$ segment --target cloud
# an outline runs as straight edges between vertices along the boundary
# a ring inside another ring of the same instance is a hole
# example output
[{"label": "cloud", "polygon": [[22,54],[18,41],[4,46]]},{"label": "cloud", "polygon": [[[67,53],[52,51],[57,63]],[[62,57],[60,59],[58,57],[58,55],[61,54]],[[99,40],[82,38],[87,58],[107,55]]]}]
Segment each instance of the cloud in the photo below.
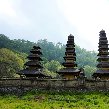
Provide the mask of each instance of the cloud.
[{"label": "cloud", "polygon": [[15,17],[16,16],[16,12],[14,11],[12,7],[12,3],[10,1],[12,0],[8,1],[10,0],[6,1],[8,0],[0,0],[0,14],[3,15],[11,17]]},{"label": "cloud", "polygon": [[23,39],[33,41],[35,42],[40,39],[48,39],[48,41],[51,41],[56,43],[59,42],[66,44],[67,40],[67,36],[72,33],[75,37],[75,43],[83,48],[85,48],[89,50],[97,50],[98,42],[98,37],[99,32],[101,29],[105,29],[108,37],[109,32],[108,27],[109,29],[109,16],[108,12],[109,8],[109,1],[107,0],[31,0],[33,1],[27,0],[0,0],[0,29],[0,33],[6,35],[12,39]]},{"label": "cloud", "polygon": [[[98,40],[99,35],[98,37],[99,31],[102,29],[106,29],[104,30],[109,31],[108,29],[109,27],[109,16],[108,12],[109,8],[109,1],[105,0],[57,0],[58,4],[58,6],[61,11],[72,25],[74,25],[77,30],[77,35],[80,37],[78,42],[77,40],[78,45],[79,44],[83,47],[87,49],[94,50],[92,49],[96,50],[98,45],[97,46]],[[85,43],[87,44],[82,44]]]},{"label": "cloud", "polygon": [[9,37],[13,39],[14,38],[27,39],[25,40],[35,41],[35,42],[40,39],[44,39],[47,38],[49,42],[50,41],[57,43],[58,42],[66,43],[67,36],[70,34],[68,31],[69,30],[74,26],[69,25],[69,24],[64,17],[60,12],[58,9],[57,5],[55,1],[47,0],[39,0],[41,1],[36,0],[32,0],[32,2],[29,0],[8,0],[4,0],[7,1],[3,3],[1,2],[2,5],[8,4],[12,12],[14,13],[13,16],[9,13],[8,15],[8,7],[5,11],[7,12],[6,14],[3,9],[1,7],[1,9],[3,13],[2,19],[0,19],[0,23],[2,28],[0,31],[1,33],[5,34]]}]

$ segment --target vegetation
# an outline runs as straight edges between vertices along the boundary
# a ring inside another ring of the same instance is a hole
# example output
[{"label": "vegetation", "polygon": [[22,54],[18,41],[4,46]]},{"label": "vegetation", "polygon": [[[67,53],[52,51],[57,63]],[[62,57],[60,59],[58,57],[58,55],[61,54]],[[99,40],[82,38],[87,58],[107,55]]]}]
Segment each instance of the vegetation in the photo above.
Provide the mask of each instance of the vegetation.
[{"label": "vegetation", "polygon": [[[6,36],[2,34],[0,34],[0,59],[1,65],[0,63],[0,68],[3,68],[0,71],[0,76],[1,74],[5,76],[9,73],[10,77],[13,76],[14,73],[23,68],[23,65],[26,60],[26,56],[29,54],[30,50],[33,46],[37,44],[38,45],[42,48],[42,52],[43,54],[42,59],[44,60],[43,62],[44,68],[45,66],[45,71],[50,74],[50,71],[54,76],[54,73],[62,67],[61,63],[64,62],[63,56],[65,55],[65,47],[67,46],[59,42],[56,44],[55,44],[52,42],[48,42],[46,39],[42,40],[42,39],[37,41],[37,43],[32,42],[19,39],[17,40],[18,39],[11,40]],[[79,68],[83,67],[87,76],[90,77],[90,76],[96,69],[96,65],[97,53],[93,51],[88,51],[84,49],[82,49],[78,46],[76,44],[76,48],[77,62]],[[5,68],[7,73],[4,73]],[[12,74],[11,76],[9,72],[12,72]],[[8,66],[4,68],[2,66]],[[7,48],[8,49],[3,49],[3,48]]]},{"label": "vegetation", "polygon": [[109,93],[97,92],[87,92],[83,93],[79,92],[57,92],[37,91],[32,91],[26,94],[21,96],[11,95],[1,95],[0,98],[0,109],[108,109],[109,105]]},{"label": "vegetation", "polygon": [[[109,93],[97,92],[87,92],[83,93],[79,92],[58,92],[40,91],[36,91],[32,91],[27,93],[21,96],[22,95],[9,95],[1,94],[0,97],[0,109],[108,109],[109,105]],[[29,53],[30,49],[35,45],[39,45],[42,49],[42,53],[43,53],[42,59],[44,60],[42,63],[45,69],[44,69],[46,73],[53,76],[54,77],[56,77],[56,71],[63,67],[61,64],[64,61],[63,58],[65,52],[65,48],[66,46],[60,43],[55,44],[52,42],[48,42],[45,38],[44,40],[40,40],[36,43],[19,39],[10,40],[6,35],[0,34],[0,78],[5,77],[15,77],[17,72],[22,69],[24,64],[27,60],[26,58]],[[85,71],[87,77],[90,78],[93,72],[95,72],[96,68],[96,59],[97,53],[93,51],[86,51],[85,49],[81,49],[80,47],[76,45],[76,47],[77,63],[79,68],[83,67]]]},{"label": "vegetation", "polygon": [[14,77],[17,71],[18,71],[23,68],[23,65],[25,61],[24,57],[26,57],[22,54],[23,55],[14,52],[10,50],[5,48],[1,48],[0,51],[0,77]]}]

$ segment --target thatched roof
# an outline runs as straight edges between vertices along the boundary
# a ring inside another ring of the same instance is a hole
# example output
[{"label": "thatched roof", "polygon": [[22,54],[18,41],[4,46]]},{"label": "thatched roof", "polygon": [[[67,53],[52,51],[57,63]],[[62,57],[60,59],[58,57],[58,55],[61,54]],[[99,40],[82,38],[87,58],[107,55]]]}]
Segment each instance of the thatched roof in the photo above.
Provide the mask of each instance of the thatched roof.
[{"label": "thatched roof", "polygon": [[27,66],[35,66],[42,67],[41,63],[37,61],[29,61],[24,64]]},{"label": "thatched roof", "polygon": [[74,62],[63,62],[62,65],[66,65],[71,66],[78,65]]},{"label": "thatched roof", "polygon": [[36,49],[33,49],[29,51],[32,53],[38,54],[42,55],[42,52],[41,51]]},{"label": "thatched roof", "polygon": [[75,68],[62,68],[64,69],[60,69],[60,70],[56,72],[60,74],[63,73],[70,74],[68,73],[72,74],[79,73],[81,71],[79,69]]},{"label": "thatched roof", "polygon": [[99,68],[109,68],[109,62],[99,62],[97,66]]},{"label": "thatched roof", "polygon": [[98,59],[109,59],[109,56],[99,56]]},{"label": "thatched roof", "polygon": [[26,75],[24,76],[29,75],[30,75],[33,76],[31,75],[38,76],[48,76],[45,74],[40,70],[35,70],[29,69],[25,69],[23,70],[22,70],[18,73],[16,74],[22,75]]},{"label": "thatched roof", "polygon": [[103,74],[109,74],[109,70],[106,70],[100,69],[96,71],[96,74],[100,74],[98,73]]},{"label": "thatched roof", "polygon": [[38,54],[30,54],[27,58],[31,59],[34,58],[38,60],[42,61],[42,60]]}]

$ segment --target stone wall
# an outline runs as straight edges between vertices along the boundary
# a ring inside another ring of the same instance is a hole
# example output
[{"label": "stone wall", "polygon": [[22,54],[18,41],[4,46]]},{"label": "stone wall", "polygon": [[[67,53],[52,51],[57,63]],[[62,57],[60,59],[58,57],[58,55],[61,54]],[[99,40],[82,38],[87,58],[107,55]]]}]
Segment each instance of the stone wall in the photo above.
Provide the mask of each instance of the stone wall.
[{"label": "stone wall", "polygon": [[13,93],[19,92],[19,93],[23,91],[25,91],[23,92],[33,89],[39,90],[37,89],[46,90],[64,90],[79,91],[108,91],[109,89],[109,81],[95,80],[73,80],[57,79],[41,79],[29,78],[21,79],[17,78],[11,79],[7,78],[9,79],[0,79],[0,92],[15,92]]}]

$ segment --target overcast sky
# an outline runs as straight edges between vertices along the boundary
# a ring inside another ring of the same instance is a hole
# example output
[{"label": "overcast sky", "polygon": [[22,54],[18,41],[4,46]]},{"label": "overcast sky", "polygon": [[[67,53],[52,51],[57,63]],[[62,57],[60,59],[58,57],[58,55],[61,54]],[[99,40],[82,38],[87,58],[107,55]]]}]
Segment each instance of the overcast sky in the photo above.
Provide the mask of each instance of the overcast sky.
[{"label": "overcast sky", "polygon": [[4,34],[10,38],[11,39],[22,39],[29,40],[34,42],[38,42],[36,41],[42,39],[46,39],[49,41],[56,42],[54,43],[60,42],[64,44],[66,44],[69,33],[75,36],[75,43],[83,48],[87,49],[88,50],[95,50],[97,51],[99,35],[99,31],[103,29],[106,31],[108,39],[109,39],[109,0],[0,0],[0,34]]}]

